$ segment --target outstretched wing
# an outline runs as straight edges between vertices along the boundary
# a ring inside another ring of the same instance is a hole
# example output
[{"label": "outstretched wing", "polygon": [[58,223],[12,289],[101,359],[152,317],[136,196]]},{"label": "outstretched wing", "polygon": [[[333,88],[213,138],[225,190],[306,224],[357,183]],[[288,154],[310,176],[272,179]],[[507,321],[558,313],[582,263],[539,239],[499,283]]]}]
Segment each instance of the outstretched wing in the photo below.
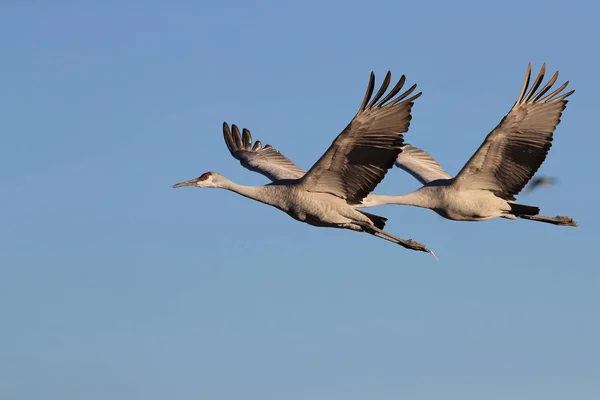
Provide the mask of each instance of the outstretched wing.
[{"label": "outstretched wing", "polygon": [[380,89],[371,100],[374,87],[374,72],[371,73],[368,87],[362,104],[358,112],[346,128],[338,135],[329,148],[302,179],[305,189],[312,192],[329,193],[344,199],[350,204],[357,204],[379,184],[393,164],[403,145],[403,133],[408,131],[411,118],[411,110],[414,100],[420,96],[422,92],[407,98],[415,90],[416,84],[397,97],[406,79],[404,75],[386,96],[382,98],[388,87],[391,79],[389,70]]},{"label": "outstretched wing", "polygon": [[568,101],[567,99],[575,90],[559,95],[568,86],[568,81],[551,93],[543,98],[558,78],[558,71],[541,90],[537,91],[544,77],[546,67],[545,62],[531,88],[527,93],[531,72],[531,64],[528,65],[526,76],[518,99],[510,111],[487,137],[477,151],[466,164],[456,177],[454,184],[466,187],[490,190],[505,200],[514,200],[517,195],[534,175],[545,159],[552,145],[553,135]]},{"label": "outstretched wing", "polygon": [[395,165],[410,174],[424,185],[430,182],[441,179],[450,179],[452,178],[437,162],[433,157],[426,152],[409,144],[405,144],[402,148],[402,151],[396,159]]},{"label": "outstretched wing", "polygon": [[232,156],[240,161],[241,165],[250,170],[261,174],[273,181],[287,179],[299,179],[306,173],[278,151],[269,145],[262,147],[262,143],[259,140],[252,144],[252,137],[250,131],[244,128],[241,135],[238,127],[234,123],[231,130],[225,121],[223,124],[223,133],[226,144]]}]

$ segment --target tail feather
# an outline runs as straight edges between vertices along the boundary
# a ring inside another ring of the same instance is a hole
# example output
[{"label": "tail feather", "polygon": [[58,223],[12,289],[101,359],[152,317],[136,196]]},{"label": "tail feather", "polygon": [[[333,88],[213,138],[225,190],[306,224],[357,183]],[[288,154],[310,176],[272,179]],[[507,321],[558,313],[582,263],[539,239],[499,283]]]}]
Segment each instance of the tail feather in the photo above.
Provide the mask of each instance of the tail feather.
[{"label": "tail feather", "polygon": [[529,216],[538,215],[540,211],[540,207],[525,205],[516,203],[508,202],[509,206],[511,207],[510,214],[514,215],[518,217],[525,216]]},{"label": "tail feather", "polygon": [[384,229],[387,219],[387,218],[372,214],[365,212],[361,210],[357,210],[370,219],[373,224],[378,228],[382,230]]},{"label": "tail feather", "polygon": [[548,217],[539,215],[540,210],[539,207],[525,205],[509,202],[511,208],[510,213],[518,218],[547,223],[563,226],[579,226],[572,218],[565,216]]}]

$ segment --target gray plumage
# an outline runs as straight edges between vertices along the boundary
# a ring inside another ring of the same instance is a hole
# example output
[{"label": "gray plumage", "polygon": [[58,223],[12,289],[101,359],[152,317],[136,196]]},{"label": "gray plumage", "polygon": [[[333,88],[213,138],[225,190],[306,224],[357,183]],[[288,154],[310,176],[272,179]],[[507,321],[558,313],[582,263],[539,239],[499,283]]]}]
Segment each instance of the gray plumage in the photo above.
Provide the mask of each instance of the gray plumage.
[{"label": "gray plumage", "polygon": [[558,78],[557,71],[547,84],[536,93],[543,80],[545,72],[545,63],[528,93],[527,89],[532,67],[529,63],[523,87],[518,99],[510,112],[486,138],[481,146],[456,176],[456,183],[474,189],[490,190],[497,196],[506,200],[513,200],[537,171],[545,159],[552,145],[553,134],[560,121],[560,117],[568,102],[566,98],[572,94],[574,90],[555,97],[567,87],[568,81],[543,98]]},{"label": "gray plumage", "polygon": [[241,165],[250,170],[262,174],[272,181],[287,179],[297,179],[303,177],[306,172],[298,167],[292,162],[271,146],[267,145],[263,147],[261,141],[256,141],[253,146],[250,130],[244,128],[241,135],[238,127],[233,124],[230,130],[229,125],[223,124],[223,135],[228,148],[232,156],[239,160]]},{"label": "gray plumage", "polygon": [[246,128],[242,129],[243,136],[240,135],[239,129],[234,123],[230,130],[228,125],[224,123],[223,130],[223,135],[227,146],[232,156],[239,161],[242,166],[252,171],[259,173],[263,175],[272,181],[302,178],[307,172],[300,168],[279,151],[268,144],[263,149],[262,144],[258,139],[252,146],[252,136],[250,130]]},{"label": "gray plumage", "polygon": [[[424,185],[421,189],[403,196],[393,196],[383,199],[387,204],[403,204],[429,208],[448,219],[464,221],[477,221],[499,218],[515,219],[520,218],[567,226],[578,226],[570,217],[558,216],[554,218],[539,216],[539,207],[515,204],[516,196],[532,178],[544,161],[552,145],[553,135],[568,102],[567,98],[575,91],[561,93],[568,86],[568,81],[547,95],[558,78],[558,72],[539,90],[545,74],[545,63],[528,91],[531,74],[531,64],[529,64],[519,97],[510,111],[487,137],[479,148],[460,171],[455,178],[450,177],[428,153],[415,148],[411,149],[412,157],[400,154],[395,164],[419,177]],[[419,159],[428,161],[420,163],[422,168],[414,168],[415,154],[419,154]],[[423,165],[427,165],[427,174],[423,174]]]},{"label": "gray plumage", "polygon": [[392,168],[404,142],[403,133],[408,131],[411,115],[412,102],[421,95],[421,93],[402,101],[414,91],[416,84],[394,99],[406,81],[404,75],[391,91],[381,100],[392,78],[389,72],[377,94],[370,100],[374,86],[374,75],[371,74],[370,84],[358,113],[325,153],[301,179],[305,188],[310,192],[327,193],[343,198],[351,205],[357,204],[379,184],[390,168]]},{"label": "gray plumage", "polygon": [[370,214],[356,209],[355,205],[360,203],[381,181],[394,163],[404,143],[403,135],[409,128],[413,103],[420,96],[420,92],[411,96],[415,89],[416,84],[398,96],[405,82],[404,75],[385,97],[392,73],[388,72],[378,92],[373,96],[375,74],[371,73],[368,87],[362,103],[356,115],[343,131],[338,135],[329,148],[306,174],[271,146],[262,147],[259,141],[253,145],[249,130],[242,130],[242,135],[234,124],[230,130],[228,123],[223,124],[224,138],[231,153],[244,167],[261,173],[274,181],[268,185],[251,187],[237,184],[216,173],[208,172],[195,179],[179,183],[173,187],[213,187],[223,188],[275,207],[285,212],[296,220],[315,226],[340,228],[369,233],[409,249],[433,253],[423,245],[417,242],[396,237],[383,230],[387,218]]},{"label": "gray plumage", "polygon": [[434,158],[424,151],[409,144],[405,144],[402,149],[402,153],[398,156],[395,165],[407,172],[424,185],[439,179],[450,179],[453,177],[445,171],[437,162]]},{"label": "gray plumage", "polygon": [[[545,159],[551,146],[553,135],[569,97],[575,90],[560,94],[568,86],[568,81],[549,94],[543,97],[552,87],[558,77],[558,72],[538,91],[545,75],[545,63],[529,91],[528,90],[532,67],[529,63],[520,95],[511,110],[488,136],[455,178],[446,172],[430,154],[409,144],[404,144],[395,162],[396,166],[406,171],[422,183],[422,188],[406,195],[392,196],[370,194],[355,206],[362,208],[386,204],[398,204],[429,208],[445,218],[462,221],[481,221],[500,217],[511,219],[522,218],[559,225],[578,226],[571,218],[562,216],[552,217],[539,216],[539,207],[514,204],[515,197],[535,174]],[[285,159],[286,168],[279,169],[280,179],[301,174],[302,170],[277,151],[280,157]],[[255,171],[267,176],[266,172],[270,167],[264,164]],[[243,157],[251,160],[259,156],[247,151]],[[249,131],[247,140],[252,140]]]}]

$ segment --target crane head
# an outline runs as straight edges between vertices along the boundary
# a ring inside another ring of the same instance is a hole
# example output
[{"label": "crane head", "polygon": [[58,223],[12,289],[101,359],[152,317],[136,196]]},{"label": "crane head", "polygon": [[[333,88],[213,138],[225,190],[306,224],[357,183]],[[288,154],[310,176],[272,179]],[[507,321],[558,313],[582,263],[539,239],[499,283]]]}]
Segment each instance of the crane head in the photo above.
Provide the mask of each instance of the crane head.
[{"label": "crane head", "polygon": [[212,172],[206,172],[197,178],[175,184],[172,188],[177,188],[189,186],[194,187],[218,187],[218,179],[219,175]]}]

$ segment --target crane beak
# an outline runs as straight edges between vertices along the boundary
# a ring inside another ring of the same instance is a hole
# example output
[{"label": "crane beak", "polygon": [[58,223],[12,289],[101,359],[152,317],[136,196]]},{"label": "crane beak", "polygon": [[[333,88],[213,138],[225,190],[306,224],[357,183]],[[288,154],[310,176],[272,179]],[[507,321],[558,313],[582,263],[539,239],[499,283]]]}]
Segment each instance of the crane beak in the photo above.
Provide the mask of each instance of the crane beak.
[{"label": "crane beak", "polygon": [[194,179],[178,183],[172,186],[173,188],[177,188],[189,186],[195,186],[198,180],[197,178],[195,179]]}]

